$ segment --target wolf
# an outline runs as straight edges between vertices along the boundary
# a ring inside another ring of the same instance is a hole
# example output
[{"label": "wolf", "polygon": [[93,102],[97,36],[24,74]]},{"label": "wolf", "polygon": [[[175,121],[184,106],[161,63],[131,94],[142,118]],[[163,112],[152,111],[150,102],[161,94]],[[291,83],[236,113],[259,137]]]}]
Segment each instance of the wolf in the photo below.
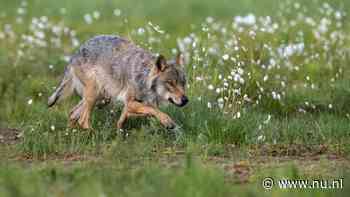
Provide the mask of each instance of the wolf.
[{"label": "wolf", "polygon": [[48,100],[48,106],[51,107],[65,98],[75,93],[81,97],[81,101],[70,111],[69,118],[69,125],[73,127],[78,126],[84,129],[90,129],[91,125],[90,121],[92,112],[95,106],[99,103],[121,102],[123,106],[122,112],[116,126],[121,129],[128,118],[136,116],[152,116],[157,118],[166,128],[171,129],[176,126],[175,122],[165,113],[161,112],[158,108],[160,104],[171,103],[179,107],[185,106],[189,101],[185,93],[186,81],[185,72],[183,66],[183,59],[180,54],[174,59],[169,61],[162,55],[155,55],[135,44],[127,39],[114,35],[100,35],[92,38],[87,41],[72,55],[68,64],[65,68],[63,79]]}]

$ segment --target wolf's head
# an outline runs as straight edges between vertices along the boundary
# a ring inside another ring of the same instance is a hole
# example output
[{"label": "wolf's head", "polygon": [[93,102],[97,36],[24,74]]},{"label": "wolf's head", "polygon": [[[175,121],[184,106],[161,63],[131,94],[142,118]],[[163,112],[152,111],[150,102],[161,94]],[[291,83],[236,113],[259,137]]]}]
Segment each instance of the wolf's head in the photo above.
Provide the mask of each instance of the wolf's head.
[{"label": "wolf's head", "polygon": [[168,101],[180,107],[184,106],[189,102],[188,98],[185,94],[186,79],[184,70],[182,67],[183,62],[181,54],[179,55],[173,60],[167,62],[164,56],[160,55],[157,59],[155,65],[156,76],[152,83],[152,89],[156,91],[159,97],[160,96],[162,100]]}]

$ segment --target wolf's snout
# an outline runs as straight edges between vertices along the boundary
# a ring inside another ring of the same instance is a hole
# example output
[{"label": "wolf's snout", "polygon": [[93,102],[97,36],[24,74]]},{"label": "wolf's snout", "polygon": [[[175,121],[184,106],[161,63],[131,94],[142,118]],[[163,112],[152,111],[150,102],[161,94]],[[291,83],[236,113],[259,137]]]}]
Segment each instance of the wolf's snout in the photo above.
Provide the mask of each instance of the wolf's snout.
[{"label": "wolf's snout", "polygon": [[189,101],[188,97],[184,96],[182,96],[181,99],[181,104],[180,105],[181,107],[186,105]]},{"label": "wolf's snout", "polygon": [[168,101],[179,107],[182,107],[186,105],[189,101],[189,99],[185,96],[180,97],[182,98],[176,99],[175,102],[173,98],[169,98]]},{"label": "wolf's snout", "polygon": [[184,96],[182,96],[181,99],[182,104],[185,105],[186,105],[189,101],[188,97]]}]

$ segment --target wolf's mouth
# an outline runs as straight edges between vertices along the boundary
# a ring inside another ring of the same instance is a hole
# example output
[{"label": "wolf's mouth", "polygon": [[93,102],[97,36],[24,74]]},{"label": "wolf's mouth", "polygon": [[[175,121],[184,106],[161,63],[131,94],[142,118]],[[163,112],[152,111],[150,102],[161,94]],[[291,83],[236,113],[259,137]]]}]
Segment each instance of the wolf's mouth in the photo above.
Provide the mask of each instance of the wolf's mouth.
[{"label": "wolf's mouth", "polygon": [[168,98],[168,101],[173,104],[175,105],[179,105],[177,104],[176,104],[172,98]]},{"label": "wolf's mouth", "polygon": [[175,102],[174,101],[172,98],[168,98],[168,101],[173,104],[179,107],[181,107],[185,106],[187,102],[183,102],[179,104]]}]

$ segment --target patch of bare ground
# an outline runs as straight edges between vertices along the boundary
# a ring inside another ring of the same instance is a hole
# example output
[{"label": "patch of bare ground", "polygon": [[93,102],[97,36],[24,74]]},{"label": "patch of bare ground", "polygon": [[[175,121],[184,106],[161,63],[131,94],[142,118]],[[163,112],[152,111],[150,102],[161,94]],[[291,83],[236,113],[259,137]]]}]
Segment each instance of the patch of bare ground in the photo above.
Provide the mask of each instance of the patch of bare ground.
[{"label": "patch of bare ground", "polygon": [[[294,144],[263,144],[259,145],[253,145],[246,147],[239,147],[231,145],[223,146],[224,150],[217,155],[205,156],[201,153],[192,155],[204,165],[217,166],[225,171],[226,181],[241,184],[252,182],[258,174],[264,171],[293,164],[302,174],[316,177],[319,176],[337,176],[333,173],[342,170],[350,172],[350,162],[349,155],[343,150],[342,145],[316,145]],[[8,148],[0,148],[0,154],[4,155],[3,159],[10,160],[24,164],[47,162],[54,162],[69,166],[75,163],[89,162],[98,163],[102,165],[115,165],[110,160],[107,155],[100,155],[85,153],[55,153],[43,156],[38,158],[28,154],[10,154],[12,145],[21,142],[21,134],[19,130],[6,128],[0,130],[0,146]],[[178,168],[184,165],[186,158],[186,151],[182,148],[169,147],[163,150],[158,150],[152,159],[160,165],[169,168]]]},{"label": "patch of bare ground", "polygon": [[8,128],[0,128],[0,145],[4,144],[6,145],[10,145],[18,143],[20,141],[21,135],[20,131],[16,129]]},{"label": "patch of bare ground", "polygon": [[21,161],[25,162],[29,162],[29,163],[33,162],[37,162],[54,161],[61,162],[65,164],[68,164],[76,162],[93,161],[97,160],[99,158],[98,156],[90,155],[79,153],[64,153],[60,154],[56,153],[58,154],[53,154],[37,157],[39,156],[35,156],[28,154],[17,155],[17,156],[12,159],[21,162]]},{"label": "patch of bare ground", "polygon": [[[309,146],[293,144],[294,145],[257,145],[249,148],[247,157],[243,159],[234,159],[230,158],[224,159],[220,157],[211,157],[210,160],[223,168],[228,181],[238,183],[246,183],[250,181],[252,177],[256,176],[259,172],[280,167],[284,167],[293,164],[300,172],[300,173],[306,176],[330,176],[328,177],[336,176],[335,172],[344,171],[350,172],[350,161],[348,157],[344,152],[337,148],[321,145]],[[231,162],[228,162],[227,159],[231,159]]]}]

